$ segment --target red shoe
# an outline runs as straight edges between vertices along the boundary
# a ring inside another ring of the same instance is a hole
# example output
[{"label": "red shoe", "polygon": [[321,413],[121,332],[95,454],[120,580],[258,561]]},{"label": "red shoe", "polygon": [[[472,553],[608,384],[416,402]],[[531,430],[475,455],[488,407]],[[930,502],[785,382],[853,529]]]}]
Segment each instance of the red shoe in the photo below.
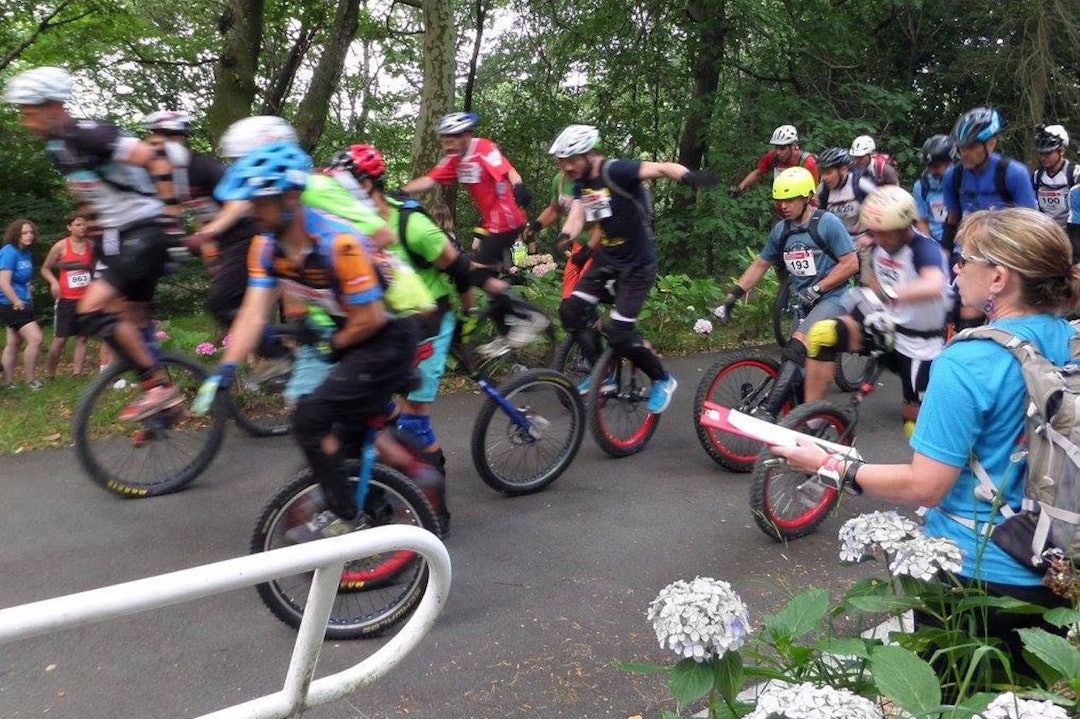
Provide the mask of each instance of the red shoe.
[{"label": "red shoe", "polygon": [[142,420],[161,411],[176,406],[184,400],[179,391],[173,384],[155,386],[145,391],[122,410],[117,418],[123,422],[133,422]]}]

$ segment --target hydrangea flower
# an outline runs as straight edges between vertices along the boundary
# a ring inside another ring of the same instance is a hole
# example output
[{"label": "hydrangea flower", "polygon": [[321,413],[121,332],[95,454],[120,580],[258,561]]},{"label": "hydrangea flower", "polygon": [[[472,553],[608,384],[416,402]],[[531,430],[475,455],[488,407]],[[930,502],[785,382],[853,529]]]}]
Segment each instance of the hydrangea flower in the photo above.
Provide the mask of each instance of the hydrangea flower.
[{"label": "hydrangea flower", "polygon": [[163,329],[155,329],[154,336],[155,340],[159,342],[164,342],[168,340],[171,336]]},{"label": "hydrangea flower", "polygon": [[652,623],[661,647],[676,652],[679,656],[699,661],[721,656],[742,646],[748,638],[750,631],[747,607],[727,582],[697,576],[692,582],[677,581],[665,587],[649,605],[647,617]]},{"label": "hydrangea flower", "polygon": [[1010,691],[1000,695],[993,700],[985,711],[977,715],[977,719],[1067,719],[1068,715],[1065,709],[1048,701],[1040,701],[1021,699]]},{"label": "hydrangea flower", "polygon": [[707,319],[698,319],[693,326],[693,330],[695,333],[704,335],[712,332],[713,328],[713,324]]},{"label": "hydrangea flower", "polygon": [[926,581],[933,578],[941,571],[955,573],[961,569],[962,559],[961,551],[957,544],[950,539],[919,537],[896,544],[892,560],[889,566],[890,571],[896,576],[905,575]]},{"label": "hydrangea flower", "polygon": [[827,685],[817,686],[808,682],[796,685],[780,684],[770,684],[758,698],[756,709],[743,719],[881,719],[885,716],[873,701],[844,689],[837,689]]},{"label": "hydrangea flower", "polygon": [[548,263],[537,264],[532,267],[532,271],[535,276],[541,277],[557,268],[557,265],[553,262],[546,262]]},{"label": "hydrangea flower", "polygon": [[196,346],[195,351],[197,355],[208,356],[213,354],[218,350],[212,343],[204,342]]},{"label": "hydrangea flower", "polygon": [[221,341],[221,345],[224,349],[229,346],[231,342],[231,334],[226,333],[223,337]]},{"label": "hydrangea flower", "polygon": [[846,562],[859,562],[876,547],[887,553],[893,552],[898,543],[923,535],[921,530],[915,522],[892,511],[876,511],[872,513],[860,515],[844,523],[839,531],[839,538],[841,542],[840,559]]}]

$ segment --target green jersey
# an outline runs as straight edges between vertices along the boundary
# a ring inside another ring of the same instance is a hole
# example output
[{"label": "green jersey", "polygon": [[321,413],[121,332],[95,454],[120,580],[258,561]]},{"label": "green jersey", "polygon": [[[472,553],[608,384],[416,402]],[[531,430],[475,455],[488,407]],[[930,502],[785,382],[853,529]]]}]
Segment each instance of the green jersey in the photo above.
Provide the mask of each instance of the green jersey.
[{"label": "green jersey", "polygon": [[[389,248],[415,269],[432,296],[436,300],[450,295],[453,288],[450,278],[443,272],[434,266],[434,262],[444,251],[447,241],[447,235],[433,220],[422,211],[416,210],[408,212],[403,237],[399,231],[400,221],[401,201],[387,196],[386,201],[390,208],[387,223],[394,232],[397,241]],[[413,255],[423,259],[426,263],[415,263]],[[402,245],[407,244],[408,250]]]},{"label": "green jersey", "polygon": [[[549,204],[558,205],[563,216],[568,215],[572,203],[575,198],[574,191],[574,182],[561,171],[553,177],[551,199]],[[584,230],[577,238],[577,242],[583,245],[588,244],[590,232],[588,223]]]},{"label": "green jersey", "polygon": [[387,227],[387,223],[373,210],[363,204],[345,187],[332,177],[320,174],[311,174],[301,196],[301,202],[306,206],[319,209],[346,220],[368,236],[381,229]]}]

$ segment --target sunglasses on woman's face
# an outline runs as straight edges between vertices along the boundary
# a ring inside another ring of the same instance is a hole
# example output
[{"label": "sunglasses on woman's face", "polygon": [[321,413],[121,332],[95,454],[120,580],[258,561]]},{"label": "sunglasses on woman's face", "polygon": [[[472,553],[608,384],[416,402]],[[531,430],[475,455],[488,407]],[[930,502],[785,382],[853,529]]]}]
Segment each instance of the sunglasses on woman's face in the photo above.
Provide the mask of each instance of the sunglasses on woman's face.
[{"label": "sunglasses on woman's face", "polygon": [[986,258],[973,255],[968,255],[961,253],[957,255],[956,264],[957,267],[962,269],[969,263],[983,263],[991,267],[996,266],[996,263]]}]

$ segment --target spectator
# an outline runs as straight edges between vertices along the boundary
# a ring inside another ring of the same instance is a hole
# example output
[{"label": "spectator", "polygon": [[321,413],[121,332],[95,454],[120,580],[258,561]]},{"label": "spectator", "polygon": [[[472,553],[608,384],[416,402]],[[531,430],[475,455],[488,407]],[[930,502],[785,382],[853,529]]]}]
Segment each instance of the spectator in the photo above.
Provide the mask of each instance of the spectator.
[{"label": "spectator", "polygon": [[69,236],[56,242],[50,250],[41,268],[41,275],[49,284],[50,292],[55,300],[54,323],[54,337],[47,354],[47,379],[54,379],[67,338],[75,336],[75,348],[73,360],[73,376],[82,374],[88,343],[88,336],[77,332],[76,311],[78,301],[84,293],[92,278],[94,265],[93,249],[88,239],[85,214],[77,213],[71,217],[67,227]]},{"label": "spectator", "polygon": [[6,326],[6,341],[2,356],[2,368],[6,387],[13,388],[17,352],[20,344],[24,345],[23,360],[24,379],[32,390],[39,390],[43,385],[36,377],[36,363],[42,341],[42,332],[34,317],[29,284],[33,275],[31,254],[29,248],[37,237],[38,231],[37,225],[28,219],[18,219],[7,227],[4,236],[5,245],[0,251],[0,314]]}]

